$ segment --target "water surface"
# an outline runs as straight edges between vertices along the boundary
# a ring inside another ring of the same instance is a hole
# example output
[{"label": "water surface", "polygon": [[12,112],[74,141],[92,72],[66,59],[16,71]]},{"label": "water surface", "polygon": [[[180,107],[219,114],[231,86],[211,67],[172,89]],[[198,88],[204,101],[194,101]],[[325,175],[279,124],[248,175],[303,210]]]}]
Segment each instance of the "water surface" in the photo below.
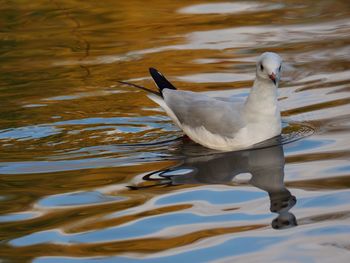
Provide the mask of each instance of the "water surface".
[{"label": "water surface", "polygon": [[[0,7],[0,101],[0,262],[203,262],[349,262],[350,258],[350,163],[349,136],[350,128],[350,6],[348,1],[202,1],[108,1],[3,1]],[[221,153],[205,149],[188,141],[163,112],[141,91],[118,84],[116,80],[132,81],[153,88],[147,67],[156,67],[169,77],[178,88],[216,95],[246,97],[253,82],[256,56],[265,51],[275,51],[284,58],[283,77],[279,94],[284,126],[282,137],[268,147],[229,153]]]}]

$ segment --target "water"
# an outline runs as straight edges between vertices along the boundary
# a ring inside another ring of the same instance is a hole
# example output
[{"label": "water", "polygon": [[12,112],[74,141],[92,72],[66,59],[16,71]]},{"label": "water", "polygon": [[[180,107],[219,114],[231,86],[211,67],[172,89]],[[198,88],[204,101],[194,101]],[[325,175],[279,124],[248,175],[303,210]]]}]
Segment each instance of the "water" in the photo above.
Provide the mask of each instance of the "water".
[{"label": "water", "polygon": [[[349,136],[350,126],[350,1],[230,1],[149,1],[66,1],[3,1],[0,6],[0,102],[0,262],[180,262],[349,262],[350,258],[350,188]],[[158,68],[181,89],[225,95],[246,96],[253,81],[256,56],[265,51],[278,52],[285,61],[279,98],[284,122],[283,135],[267,147],[231,153],[217,153],[189,142],[162,111],[140,91],[118,84],[115,80],[125,80],[152,87],[147,68],[151,66]]]}]

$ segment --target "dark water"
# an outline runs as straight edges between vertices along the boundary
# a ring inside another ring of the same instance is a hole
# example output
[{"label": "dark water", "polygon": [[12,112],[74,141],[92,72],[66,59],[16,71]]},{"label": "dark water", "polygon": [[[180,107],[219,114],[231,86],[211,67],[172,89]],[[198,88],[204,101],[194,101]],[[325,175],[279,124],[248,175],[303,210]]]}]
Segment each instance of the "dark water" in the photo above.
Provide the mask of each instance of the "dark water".
[{"label": "dark water", "polygon": [[[177,1],[1,1],[0,9],[0,262],[169,262],[350,262],[350,148],[350,5],[349,1]],[[224,95],[246,96],[253,81],[256,57],[265,50],[279,53],[285,61],[279,98],[285,126],[280,145],[231,153],[214,152],[189,142],[162,111],[140,91],[117,84],[116,80],[126,80],[152,87],[147,70],[150,65],[159,68],[181,89]]]}]

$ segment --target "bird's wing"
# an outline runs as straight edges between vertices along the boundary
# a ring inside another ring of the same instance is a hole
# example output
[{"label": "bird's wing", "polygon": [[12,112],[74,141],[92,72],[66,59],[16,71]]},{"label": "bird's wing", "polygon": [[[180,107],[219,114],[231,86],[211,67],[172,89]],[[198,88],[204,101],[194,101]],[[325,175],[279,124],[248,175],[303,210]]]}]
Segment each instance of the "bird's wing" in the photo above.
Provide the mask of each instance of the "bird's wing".
[{"label": "bird's wing", "polygon": [[239,103],[243,104],[245,100],[245,98],[241,97],[229,96],[231,97],[213,97],[216,99],[220,101],[224,101],[227,102],[241,104]]},{"label": "bird's wing", "polygon": [[244,126],[240,113],[243,104],[224,101],[209,97],[203,94],[187,91],[165,89],[163,92],[164,101],[167,107],[173,112],[181,126],[187,125],[185,126],[192,128],[203,127],[208,131],[212,133],[227,137],[232,137],[240,129]]}]

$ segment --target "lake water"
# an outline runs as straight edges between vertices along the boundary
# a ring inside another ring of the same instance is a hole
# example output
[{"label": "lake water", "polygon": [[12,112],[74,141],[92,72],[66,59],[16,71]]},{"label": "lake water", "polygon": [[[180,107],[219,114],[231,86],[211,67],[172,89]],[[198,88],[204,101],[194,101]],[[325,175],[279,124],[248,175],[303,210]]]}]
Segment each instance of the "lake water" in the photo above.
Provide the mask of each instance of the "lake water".
[{"label": "lake water", "polygon": [[[247,262],[350,262],[350,44],[350,4],[348,0],[338,1],[206,1],[201,0],[187,1],[93,1],[53,0],[49,1],[1,1],[0,10],[0,262],[33,262],[37,263],[70,262]],[[215,152],[196,145],[187,140],[160,108],[147,98],[144,92],[118,84],[119,79],[154,88],[148,74],[148,66],[157,67],[180,89],[226,96],[246,96],[254,78],[256,57],[265,51],[275,51],[284,58],[283,76],[279,94],[284,126],[283,135],[268,147],[231,153]]]}]

